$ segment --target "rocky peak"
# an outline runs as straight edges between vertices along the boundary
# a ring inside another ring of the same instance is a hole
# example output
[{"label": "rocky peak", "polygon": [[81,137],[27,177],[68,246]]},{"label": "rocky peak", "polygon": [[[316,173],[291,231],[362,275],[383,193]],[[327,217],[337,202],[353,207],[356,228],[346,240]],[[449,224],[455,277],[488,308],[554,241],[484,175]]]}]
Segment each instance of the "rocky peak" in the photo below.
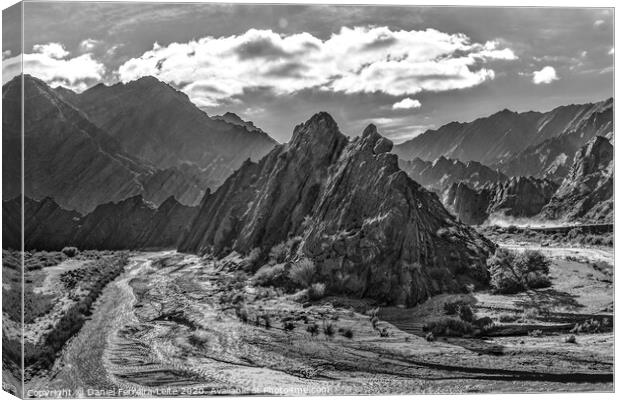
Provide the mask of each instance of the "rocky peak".
[{"label": "rocky peak", "polygon": [[224,255],[233,250],[244,254],[257,247],[266,255],[273,246],[295,237],[299,245],[290,249],[289,258],[308,257],[316,261],[321,281],[327,282],[331,291],[369,297],[390,303],[413,305],[436,293],[461,290],[465,282],[484,285],[488,278],[484,260],[494,246],[470,229],[456,222],[441,204],[437,197],[409,178],[398,167],[396,155],[387,152],[392,143],[380,135],[374,125],[369,125],[358,139],[350,141],[339,131],[336,122],[326,113],[318,113],[305,123],[296,126],[290,145],[279,146],[257,163],[245,164],[212,194],[205,197],[200,210],[179,248],[183,251]]},{"label": "rocky peak", "polygon": [[583,177],[589,174],[605,169],[613,159],[613,147],[609,141],[609,140],[601,136],[596,136],[576,153],[573,168],[570,173],[570,176],[574,179],[578,177]]}]

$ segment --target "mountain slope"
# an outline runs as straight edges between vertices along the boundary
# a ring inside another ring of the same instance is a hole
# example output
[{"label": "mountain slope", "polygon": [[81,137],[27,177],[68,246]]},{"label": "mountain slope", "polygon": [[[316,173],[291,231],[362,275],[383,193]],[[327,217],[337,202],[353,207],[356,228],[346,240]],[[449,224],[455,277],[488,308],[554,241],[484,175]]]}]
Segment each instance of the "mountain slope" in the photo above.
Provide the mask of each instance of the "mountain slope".
[{"label": "mountain slope", "polygon": [[213,119],[193,104],[185,94],[160,81],[153,77],[145,77],[124,84],[120,83],[109,86],[99,84],[75,96],[65,96],[69,101],[82,111],[98,126],[118,140],[124,151],[135,157],[146,161],[160,168],[176,167],[183,163],[191,163],[202,169],[205,176],[203,183],[212,188],[218,185],[248,158],[257,159],[265,155],[277,143],[260,129],[251,129],[240,123],[230,123],[223,119]]},{"label": "mountain slope", "polygon": [[447,196],[446,205],[457,217],[462,222],[476,225],[484,223],[490,217],[503,219],[520,218],[528,218],[537,215],[550,200],[559,186],[552,181],[530,177],[512,177],[505,182],[490,184],[478,189],[473,189],[463,182],[453,184],[449,190]]},{"label": "mountain slope", "polygon": [[464,163],[458,160],[451,160],[442,156],[433,162],[429,161],[425,161],[419,158],[413,160],[407,161],[399,159],[399,167],[408,174],[410,178],[442,196],[450,187],[454,183],[465,182],[470,186],[474,188],[481,187],[489,183],[503,182],[508,179],[505,175],[498,171],[492,169],[476,161],[471,161]]},{"label": "mountain slope", "polygon": [[[158,205],[172,195],[191,205],[197,203],[204,193],[203,182],[181,167],[169,170],[162,170],[136,159],[123,151],[119,142],[104,131],[92,124],[85,114],[66,102],[52,89],[41,80],[25,74],[24,79],[25,109],[24,116],[24,167],[25,195],[38,200],[50,196],[63,208],[84,213],[92,211],[97,205],[112,201],[118,201],[139,194]],[[2,153],[9,167],[20,163],[20,152],[7,150],[21,148],[20,129],[21,116],[17,108],[21,98],[21,79],[15,78],[3,86],[3,144],[6,151]],[[8,185],[3,192],[3,200],[9,199],[19,195],[19,187]],[[10,167],[5,173],[19,173]]]},{"label": "mountain slope", "polygon": [[265,255],[272,246],[297,236],[296,246],[290,250],[290,257],[309,257],[317,263],[322,280],[329,284],[330,290],[370,297],[391,303],[413,305],[436,293],[447,291],[460,291],[465,283],[486,284],[488,277],[484,261],[494,246],[469,228],[458,223],[443,207],[437,197],[420,186],[399,169],[396,156],[389,154],[393,144],[378,134],[374,126],[369,126],[361,136],[349,142],[328,114],[320,113],[295,128],[291,142],[278,146],[257,163],[246,161],[214,194],[207,194],[189,231],[179,247],[179,251],[225,253],[233,249],[244,254],[257,247]]},{"label": "mountain slope", "polygon": [[[613,98],[599,103],[562,106],[546,113],[534,112],[518,113],[504,110],[485,118],[480,118],[468,123],[453,122],[443,126],[436,130],[430,130],[414,138],[395,147],[394,153],[404,159],[413,159],[417,157],[426,160],[433,160],[443,156],[464,161],[474,160],[487,165],[504,164],[510,165],[509,160],[530,147],[562,135],[573,135],[579,138],[577,148],[596,135],[605,136],[612,131],[612,118]],[[507,167],[501,170],[506,174],[512,176],[523,175],[522,171],[513,170]]]},{"label": "mountain slope", "polygon": [[[26,250],[59,250],[66,246],[76,246],[80,249],[94,249],[105,250],[159,248],[174,248],[196,212],[198,208],[183,206],[172,198],[167,199],[157,208],[146,202],[138,195],[116,203],[109,203],[98,206],[93,212],[82,217],[79,213],[63,209],[49,197],[39,201],[24,197],[24,244]],[[3,248],[21,248],[21,238],[19,232],[22,218],[11,218],[3,222]],[[20,196],[3,202],[3,215],[20,216],[21,202]]]},{"label": "mountain slope", "polygon": [[613,147],[607,138],[597,136],[580,149],[575,158],[569,173],[549,203],[542,211],[542,215],[548,218],[569,220],[584,219],[590,221],[598,221],[613,222]]}]

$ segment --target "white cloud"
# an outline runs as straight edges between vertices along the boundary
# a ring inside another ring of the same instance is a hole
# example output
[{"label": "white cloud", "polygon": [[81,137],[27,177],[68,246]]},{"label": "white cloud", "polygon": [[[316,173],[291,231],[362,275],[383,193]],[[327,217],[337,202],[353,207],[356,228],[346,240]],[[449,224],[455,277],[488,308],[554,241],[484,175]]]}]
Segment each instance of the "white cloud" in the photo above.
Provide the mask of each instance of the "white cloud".
[{"label": "white cloud", "polygon": [[408,98],[404,98],[404,99],[398,102],[393,104],[392,108],[395,109],[416,109],[421,107],[421,104],[419,100],[415,99]]},{"label": "white cloud", "polygon": [[63,45],[59,43],[50,43],[46,44],[35,44],[33,47],[33,52],[38,53],[50,58],[57,59],[61,59],[70,54],[65,50]]},{"label": "white cloud", "polygon": [[100,41],[88,38],[80,42],[80,49],[84,52],[90,52],[102,42]]},{"label": "white cloud", "polygon": [[546,66],[538,71],[533,71],[533,83],[538,84],[548,84],[554,81],[559,79],[554,68],[550,66]]},{"label": "white cloud", "polygon": [[324,41],[308,33],[282,35],[269,30],[250,30],[240,35],[215,38],[207,37],[185,43],[172,43],[166,46],[154,45],[153,49],[124,63],[118,70],[120,79],[125,82],[147,75],[152,75],[164,81],[179,86],[198,106],[215,106],[222,100],[242,94],[245,90],[259,87],[272,89],[276,94],[287,94],[310,88],[349,93],[381,92],[396,96],[411,95],[424,91],[443,91],[473,87],[495,77],[494,71],[483,64],[493,60],[515,60],[517,56],[508,48],[498,49],[498,42],[474,43],[464,34],[448,34],[432,29],[421,31],[393,31],[386,27],[357,28],[343,28]]},{"label": "white cloud", "polygon": [[606,23],[605,22],[605,21],[601,19],[599,19],[594,22],[594,26],[597,27],[601,26]]},{"label": "white cloud", "polygon": [[10,57],[12,55],[12,51],[10,50],[6,50],[2,52],[2,58],[3,60]]},{"label": "white cloud", "polygon": [[608,55],[614,55],[615,53],[614,47],[611,47],[609,51],[608,50]]},{"label": "white cloud", "polygon": [[[89,82],[100,81],[105,73],[105,66],[100,62],[94,59],[91,53],[83,54],[77,57],[69,58],[69,54],[59,43],[51,43],[32,46],[35,53],[23,55],[23,72],[39,78],[53,86],[61,85],[77,91],[82,91],[86,89]],[[22,54],[3,60],[3,84],[21,72],[22,62]]]}]

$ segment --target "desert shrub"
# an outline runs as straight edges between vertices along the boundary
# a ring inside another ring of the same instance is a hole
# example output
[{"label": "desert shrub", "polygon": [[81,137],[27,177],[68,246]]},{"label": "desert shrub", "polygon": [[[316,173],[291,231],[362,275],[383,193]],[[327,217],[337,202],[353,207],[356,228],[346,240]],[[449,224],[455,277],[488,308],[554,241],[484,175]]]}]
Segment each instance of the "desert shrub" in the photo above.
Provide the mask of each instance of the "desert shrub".
[{"label": "desert shrub", "polygon": [[283,325],[283,329],[286,331],[291,331],[295,329],[296,325],[291,321],[285,321]]},{"label": "desert shrub", "polygon": [[474,327],[470,322],[455,318],[449,317],[446,317],[430,322],[425,327],[427,331],[431,332],[435,335],[456,336],[461,336],[472,333],[474,329]]},{"label": "desert shrub", "polygon": [[373,316],[370,321],[373,329],[377,330],[377,325],[379,321],[380,320],[376,317],[378,316]]},{"label": "desert shrub", "polygon": [[76,247],[72,247],[65,247],[62,249],[62,253],[66,255],[68,257],[76,257],[74,256],[78,255],[79,251]]},{"label": "desert shrub", "polygon": [[209,335],[207,331],[202,330],[198,330],[194,332],[193,332],[188,339],[189,343],[195,347],[202,347],[206,344],[207,344],[209,339]]},{"label": "desert shrub", "polygon": [[574,327],[569,331],[572,333],[600,333],[603,328],[607,326],[605,322],[601,323],[601,321],[594,319],[590,319],[580,323],[576,323]]},{"label": "desert shrub", "polygon": [[308,297],[313,301],[319,300],[324,297],[325,293],[325,287],[326,287],[324,283],[315,283],[310,286],[308,290]]},{"label": "desert shrub", "polygon": [[548,277],[550,261],[540,252],[527,250],[521,253],[517,253],[503,248],[498,248],[493,256],[486,261],[491,274],[491,285],[495,293],[508,294],[518,293],[529,288],[538,288],[547,287],[551,284]]},{"label": "desert shrub", "polygon": [[458,315],[462,320],[470,322],[474,320],[474,314],[472,310],[470,305],[462,301],[457,301],[455,302],[448,302],[444,303],[444,309],[447,315]]},{"label": "desert shrub", "polygon": [[306,331],[310,333],[312,335],[310,336],[315,336],[319,334],[319,326],[315,323],[308,326],[307,325]]},{"label": "desert shrub", "polygon": [[239,306],[235,308],[235,312],[238,319],[244,323],[247,323],[249,319],[249,315],[247,309],[244,307]]},{"label": "desert shrub", "polygon": [[425,339],[429,342],[431,342],[435,341],[435,337],[433,333],[431,332],[429,332],[425,337]]},{"label": "desert shrub", "polygon": [[352,339],[354,335],[353,332],[354,331],[350,328],[344,328],[342,332],[342,336],[343,336],[349,339]]},{"label": "desert shrub", "polygon": [[576,337],[573,335],[567,336],[564,340],[565,343],[571,343],[575,344],[576,342]]},{"label": "desert shrub", "polygon": [[514,322],[518,320],[519,319],[517,315],[504,313],[499,316],[499,322],[505,323]]},{"label": "desert shrub", "polygon": [[288,276],[287,269],[285,264],[276,264],[274,265],[265,265],[262,267],[255,273],[253,278],[255,283],[262,286],[281,286],[285,285],[288,281]]},{"label": "desert shrub", "polygon": [[380,337],[389,337],[389,330],[385,327],[381,329],[379,333]]},{"label": "desert shrub", "polygon": [[289,272],[289,276],[292,281],[299,285],[303,287],[309,287],[314,279],[316,272],[316,267],[313,261],[307,258],[303,258],[293,264]]},{"label": "desert shrub", "polygon": [[534,308],[524,308],[521,320],[524,322],[531,321],[539,320],[540,313],[538,309]]},{"label": "desert shrub", "polygon": [[282,263],[285,261],[288,254],[288,250],[289,250],[286,244],[287,243],[281,243],[272,247],[269,253],[269,258],[272,262],[277,263]]},{"label": "desert shrub", "polygon": [[323,326],[323,332],[325,335],[330,337],[334,335],[335,331],[333,324],[329,323],[324,323]]},{"label": "desert shrub", "polygon": [[528,335],[534,337],[539,337],[543,335],[543,334],[542,330],[533,330],[528,332]]}]

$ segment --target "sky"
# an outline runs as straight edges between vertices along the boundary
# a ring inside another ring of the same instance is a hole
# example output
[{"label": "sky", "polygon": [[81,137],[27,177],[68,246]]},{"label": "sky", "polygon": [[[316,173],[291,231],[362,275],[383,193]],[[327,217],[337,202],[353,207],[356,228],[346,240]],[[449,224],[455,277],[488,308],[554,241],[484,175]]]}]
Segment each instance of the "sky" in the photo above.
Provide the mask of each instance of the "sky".
[{"label": "sky", "polygon": [[186,93],[195,104],[210,115],[234,112],[257,125],[281,143],[289,140],[294,126],[320,111],[330,112],[346,135],[358,136],[369,123],[375,123],[381,133],[398,143],[452,121],[470,121],[506,108],[516,111],[546,111],[560,105],[605,100],[613,95],[613,10],[600,8],[495,8],[467,7],[367,6],[85,3],[63,3],[48,2],[24,4],[24,50],[19,41],[16,9],[3,12],[3,84],[18,72],[23,55],[25,72],[38,77],[55,86],[61,85],[80,92],[97,83],[127,82],[149,74]]}]

